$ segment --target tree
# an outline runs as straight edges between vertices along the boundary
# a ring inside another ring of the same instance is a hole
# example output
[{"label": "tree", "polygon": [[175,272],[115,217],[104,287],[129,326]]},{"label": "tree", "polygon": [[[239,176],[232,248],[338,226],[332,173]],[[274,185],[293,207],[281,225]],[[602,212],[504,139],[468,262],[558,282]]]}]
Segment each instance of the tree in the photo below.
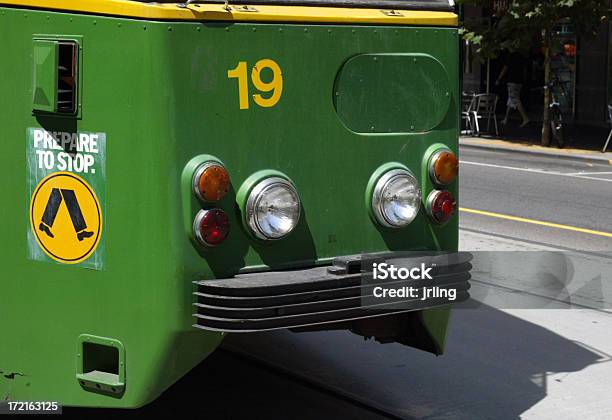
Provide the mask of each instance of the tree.
[{"label": "tree", "polygon": [[[508,0],[507,7],[500,11],[494,24],[484,27],[479,25],[463,28],[462,32],[464,39],[476,46],[476,55],[485,58],[496,58],[502,50],[511,51],[527,50],[536,39],[540,39],[544,57],[544,78],[547,87],[551,80],[552,38],[553,31],[556,26],[563,22],[569,21],[573,23],[577,36],[584,37],[595,35],[600,28],[602,23],[608,19],[610,15],[608,0]],[[545,89],[544,94],[542,136],[541,141],[544,146],[550,145],[550,118],[549,107],[551,98],[549,89]],[[492,0],[458,0],[464,4],[487,6],[491,4]]]}]

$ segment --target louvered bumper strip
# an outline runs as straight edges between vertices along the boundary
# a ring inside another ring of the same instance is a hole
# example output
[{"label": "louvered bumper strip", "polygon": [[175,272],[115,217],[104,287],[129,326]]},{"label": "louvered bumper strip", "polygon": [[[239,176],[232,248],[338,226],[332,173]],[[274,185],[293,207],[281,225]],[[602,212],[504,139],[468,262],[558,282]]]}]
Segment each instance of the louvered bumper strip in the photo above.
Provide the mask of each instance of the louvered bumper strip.
[{"label": "louvered bumper strip", "polygon": [[[354,272],[356,265],[342,260],[332,267],[319,267],[301,270],[244,274],[227,279],[196,282],[196,327],[208,330],[235,332],[248,332],[297,327],[353,320],[393,314],[442,306],[465,300],[469,297],[470,255],[461,253],[450,260],[437,256],[427,260],[428,266],[434,265],[431,271],[433,279],[422,280],[382,281],[371,279],[371,273]],[[435,286],[439,290],[454,289],[457,297],[451,302],[446,298],[429,298],[424,300],[407,297],[379,300],[372,296],[374,286],[398,289],[404,287],[422,288]],[[407,267],[423,262],[423,256],[413,261],[404,259],[400,266]],[[358,268],[364,263],[361,259]]]}]

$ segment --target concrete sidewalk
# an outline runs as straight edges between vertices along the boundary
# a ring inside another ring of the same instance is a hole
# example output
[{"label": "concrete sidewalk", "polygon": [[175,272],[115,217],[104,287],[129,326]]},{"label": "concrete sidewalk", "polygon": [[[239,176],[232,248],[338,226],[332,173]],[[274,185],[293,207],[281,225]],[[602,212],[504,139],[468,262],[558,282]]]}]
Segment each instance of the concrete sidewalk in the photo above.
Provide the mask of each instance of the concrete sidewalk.
[{"label": "concrete sidewalk", "polygon": [[[563,302],[532,294],[532,289],[523,287],[483,287],[482,282],[472,281],[470,295],[494,297],[505,304],[500,308],[473,300],[456,306],[452,315],[445,354],[439,357],[395,343],[380,344],[345,331],[327,331],[295,333],[285,330],[248,334],[229,334],[224,343],[225,348],[259,361],[316,386],[378,410],[392,418],[432,420],[479,419],[575,419],[590,420],[609,419],[612,411],[612,338],[609,333],[612,328],[612,314],[594,309],[572,309]],[[533,251],[532,257],[546,256],[550,248],[473,232],[460,231],[460,248],[467,250]],[[530,300],[531,309],[521,309],[507,304],[512,299]],[[534,272],[531,284],[552,280]],[[255,406],[254,417],[260,417],[267,400]],[[303,406],[287,415],[293,417],[309,407]],[[235,381],[240,385],[243,380],[236,376]]]},{"label": "concrete sidewalk", "polygon": [[612,151],[604,153],[590,150],[567,148],[545,147],[525,142],[507,141],[500,139],[495,139],[475,137],[460,137],[459,142],[460,147],[465,148],[475,148],[516,153],[525,153],[532,154],[554,158],[588,161],[594,164],[601,164],[612,165]]}]

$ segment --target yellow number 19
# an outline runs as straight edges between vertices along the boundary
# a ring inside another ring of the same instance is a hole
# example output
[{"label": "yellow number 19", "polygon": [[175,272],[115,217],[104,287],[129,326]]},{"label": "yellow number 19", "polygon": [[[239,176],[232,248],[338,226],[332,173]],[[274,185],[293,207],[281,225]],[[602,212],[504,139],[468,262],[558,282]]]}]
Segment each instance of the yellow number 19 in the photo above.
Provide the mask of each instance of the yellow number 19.
[{"label": "yellow number 19", "polygon": [[[278,103],[282,94],[283,84],[283,79],[281,70],[278,64],[274,61],[270,59],[262,59],[257,62],[253,68],[251,74],[251,80],[256,89],[262,93],[272,92],[271,96],[264,98],[260,93],[252,95],[255,103],[262,107],[272,107]],[[238,78],[239,104],[240,109],[249,109],[249,99],[247,73],[247,63],[244,61],[240,61],[235,69],[228,70],[227,74],[228,78]],[[264,68],[269,68],[272,72],[272,80],[268,82],[264,82],[261,78],[261,73]]]}]

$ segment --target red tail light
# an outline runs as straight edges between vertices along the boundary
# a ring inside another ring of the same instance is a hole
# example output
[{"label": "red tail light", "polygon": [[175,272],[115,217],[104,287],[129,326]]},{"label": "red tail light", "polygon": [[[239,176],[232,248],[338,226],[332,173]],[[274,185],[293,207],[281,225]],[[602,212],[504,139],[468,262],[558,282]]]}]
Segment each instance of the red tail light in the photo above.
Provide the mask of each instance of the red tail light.
[{"label": "red tail light", "polygon": [[456,210],[456,201],[453,195],[448,191],[433,190],[429,195],[427,201],[427,211],[430,217],[436,222],[440,224],[447,222],[452,217]]},{"label": "red tail light", "polygon": [[200,210],[195,217],[193,226],[194,236],[199,243],[206,246],[216,246],[223,242],[228,236],[230,227],[229,220],[226,214],[221,209],[213,209],[209,210]]}]

